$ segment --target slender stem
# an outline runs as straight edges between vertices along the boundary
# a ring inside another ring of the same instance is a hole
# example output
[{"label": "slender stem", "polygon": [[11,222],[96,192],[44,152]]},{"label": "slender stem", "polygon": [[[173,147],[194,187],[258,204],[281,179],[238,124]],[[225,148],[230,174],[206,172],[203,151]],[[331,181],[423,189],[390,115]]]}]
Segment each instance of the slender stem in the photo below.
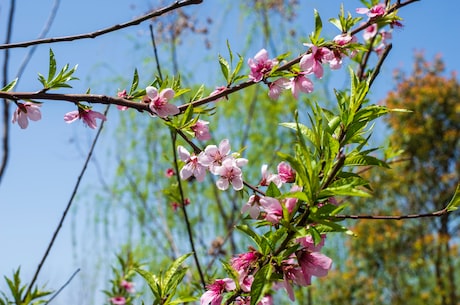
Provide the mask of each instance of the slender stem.
[{"label": "slender stem", "polygon": [[177,136],[175,132],[171,129],[171,135],[174,163],[179,190],[181,202],[181,210],[183,211],[184,219],[186,223],[187,233],[188,233],[189,241],[193,254],[195,262],[196,263],[202,286],[205,291],[206,285],[201,267],[195,247],[194,242],[193,235],[185,204],[184,205],[185,199],[184,192],[182,187],[181,180],[179,173],[178,159],[177,157],[176,144]]},{"label": "slender stem", "polygon": [[78,268],[64,284],[64,285],[61,286],[53,295],[45,304],[46,305],[48,305],[55,297],[59,295],[64,288],[70,283],[77,274],[79,271],[80,273],[80,268]]},{"label": "slender stem", "polygon": [[156,44],[154,35],[153,28],[152,24],[150,24],[149,27],[151,38],[154,54],[155,59],[158,73],[159,75],[160,80],[163,80],[163,78],[159,61],[159,58]]},{"label": "slender stem", "polygon": [[337,219],[358,219],[379,220],[394,220],[413,219],[418,218],[437,217],[448,214],[450,212],[446,209],[442,209],[434,212],[429,213],[417,214],[395,215],[334,215],[333,217]]},{"label": "slender stem", "polygon": [[[85,173],[90,160],[95,148],[97,142],[99,138],[104,125],[104,121],[101,121],[99,128],[90,148],[90,149],[79,176],[78,177],[75,185],[69,200],[65,209],[62,215],[58,225],[54,232],[50,242],[49,243],[44,255],[41,260],[36,270],[32,280],[29,285],[26,293],[23,298],[25,298],[29,295],[36,280],[41,270],[41,269],[47,258],[62,227],[64,221],[68,213],[76,195],[80,185],[82,179]],[[107,116],[108,111],[111,106],[107,106],[104,115]]]}]

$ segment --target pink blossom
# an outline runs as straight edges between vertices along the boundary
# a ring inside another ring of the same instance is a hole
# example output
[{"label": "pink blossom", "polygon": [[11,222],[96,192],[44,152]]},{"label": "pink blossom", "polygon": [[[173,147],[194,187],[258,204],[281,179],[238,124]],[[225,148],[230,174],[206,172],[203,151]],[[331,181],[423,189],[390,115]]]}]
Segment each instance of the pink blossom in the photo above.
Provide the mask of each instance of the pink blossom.
[{"label": "pink blossom", "polygon": [[241,212],[242,213],[249,212],[249,214],[252,219],[256,219],[259,217],[260,213],[260,207],[261,209],[260,202],[260,197],[257,195],[251,195],[247,203],[242,207]]},{"label": "pink blossom", "polygon": [[355,36],[352,36],[348,34],[340,34],[336,36],[335,36],[333,40],[336,44],[343,47],[344,46],[350,43],[358,42]]},{"label": "pink blossom", "polygon": [[268,94],[271,99],[276,100],[278,99],[282,91],[289,88],[290,84],[290,80],[289,80],[286,78],[280,78],[270,83],[269,86],[269,92]]},{"label": "pink blossom", "polygon": [[126,303],[126,298],[122,296],[118,296],[110,298],[110,302],[114,305],[125,305]]},{"label": "pink blossom", "polygon": [[369,26],[364,30],[363,35],[364,40],[367,41],[371,40],[377,33],[377,28],[378,30],[377,24],[373,24]]},{"label": "pink blossom", "polygon": [[252,251],[248,251],[250,252],[240,254],[236,257],[231,258],[230,261],[231,266],[237,271],[241,278],[242,277],[246,277],[250,272],[250,271],[256,267],[256,264],[260,257],[260,254],[254,250]]},{"label": "pink blossom", "polygon": [[126,290],[126,292],[130,293],[134,293],[135,291],[134,284],[135,283],[124,280],[122,280],[120,284],[120,286]]},{"label": "pink blossom", "polygon": [[[297,205],[298,199],[294,197],[295,198],[285,198],[282,203],[285,206],[289,213],[292,213],[296,207]],[[297,192],[302,191],[302,187],[295,185],[293,185],[290,191],[291,192]]]},{"label": "pink blossom", "polygon": [[264,186],[269,186],[272,181],[279,189],[282,185],[282,182],[279,176],[268,172],[268,166],[267,164],[263,164],[261,168],[261,172],[262,178],[260,182],[259,181],[259,185]]},{"label": "pink blossom", "polygon": [[[213,96],[221,93],[222,92],[223,92],[228,89],[227,88],[226,86],[218,86],[214,91],[210,93],[210,96]],[[221,100],[225,98],[226,99],[228,99],[227,96],[223,96],[223,97],[218,98],[214,101],[216,102]]]},{"label": "pink blossom", "polygon": [[277,224],[281,219],[283,215],[282,207],[280,203],[277,199],[270,197],[265,196],[260,199],[260,203],[266,213],[265,218],[265,219],[273,224]]},{"label": "pink blossom", "polygon": [[200,303],[202,305],[221,305],[223,297],[223,293],[231,291],[236,289],[236,285],[232,279],[228,278],[222,279],[216,279],[214,283],[207,286],[207,291],[201,296]]},{"label": "pink blossom", "polygon": [[299,92],[309,93],[313,92],[314,88],[314,85],[312,81],[305,76],[305,73],[299,73],[298,75],[292,78],[291,77],[290,88],[292,93],[295,98],[298,99],[298,96]]},{"label": "pink blossom", "polygon": [[259,305],[273,305],[273,297],[271,295],[267,295],[265,296],[264,296],[258,304]]},{"label": "pink blossom", "polygon": [[211,136],[209,132],[209,128],[208,126],[209,122],[203,120],[199,120],[192,126],[191,127],[192,131],[195,133],[195,137],[199,140],[203,141],[211,139]]},{"label": "pink blossom", "polygon": [[79,119],[83,120],[84,123],[89,127],[93,129],[97,128],[97,124],[96,119],[99,119],[103,121],[106,121],[106,117],[101,113],[96,111],[91,110],[90,108],[86,108],[78,107],[78,110],[69,112],[64,115],[64,121],[69,124]]},{"label": "pink blossom", "polygon": [[230,184],[231,184],[234,190],[238,191],[243,189],[243,184],[242,173],[241,169],[237,165],[237,160],[232,158],[228,158],[223,161],[221,166],[215,167],[215,174],[220,176],[216,183],[217,187],[221,190],[227,190]]},{"label": "pink blossom", "polygon": [[326,276],[332,265],[332,259],[321,253],[317,252],[312,252],[305,250],[297,251],[296,254],[297,258],[306,282],[309,284],[311,283],[311,276],[322,277]]},{"label": "pink blossom", "polygon": [[197,156],[188,152],[182,145],[177,147],[178,154],[180,159],[186,163],[180,171],[180,175],[181,179],[185,180],[193,176],[200,182],[204,181],[206,172],[208,165],[203,157],[203,153],[201,153]]},{"label": "pink blossom", "polygon": [[356,11],[359,14],[368,14],[366,15],[370,18],[380,17],[383,16],[386,12],[385,5],[384,3],[380,3],[376,5],[370,8],[371,9],[365,8],[357,8]]},{"label": "pink blossom", "polygon": [[320,252],[322,248],[324,245],[326,236],[325,234],[321,234],[321,241],[317,244],[315,246],[315,243],[311,235],[307,235],[303,237],[295,239],[300,244],[306,249],[311,252]]},{"label": "pink blossom", "polygon": [[24,129],[28,127],[28,120],[37,121],[41,119],[41,116],[40,105],[35,103],[29,102],[25,102],[27,103],[17,103],[17,107],[13,114],[12,118],[12,122],[13,124],[17,122],[21,129]]},{"label": "pink blossom", "polygon": [[174,97],[175,92],[170,88],[165,88],[159,93],[157,89],[149,85],[146,89],[147,96],[150,100],[149,107],[153,113],[160,117],[164,118],[170,115],[177,115],[180,111],[178,107],[174,105],[167,102]]},{"label": "pink blossom", "polygon": [[302,56],[299,65],[302,71],[306,73],[306,74],[310,74],[314,73],[317,78],[322,78],[324,72],[323,71],[322,62],[328,62],[334,58],[334,55],[332,51],[325,47],[318,47],[314,45],[308,44],[303,44],[310,47],[311,52]]},{"label": "pink blossom", "polygon": [[248,59],[248,64],[251,71],[248,77],[255,82],[259,82],[264,78],[265,74],[271,71],[272,69],[278,62],[276,59],[268,59],[268,53],[265,49],[261,49],[255,56],[252,60],[252,58]]},{"label": "pink blossom", "polygon": [[296,173],[292,167],[287,163],[285,162],[280,162],[277,167],[278,175],[283,183],[291,183],[295,182],[296,174]]},{"label": "pink blossom", "polygon": [[[117,95],[118,97],[126,99],[128,97],[126,89],[125,89],[122,91],[117,93]],[[120,110],[120,111],[124,111],[128,109],[128,107],[126,106],[116,105],[116,108]]]},{"label": "pink blossom", "polygon": [[209,145],[205,148],[204,153],[205,157],[207,158],[207,162],[211,164],[209,169],[211,173],[215,174],[215,167],[222,165],[222,162],[229,157],[229,153],[231,149],[228,139],[223,139],[219,144],[219,146],[213,145]]}]

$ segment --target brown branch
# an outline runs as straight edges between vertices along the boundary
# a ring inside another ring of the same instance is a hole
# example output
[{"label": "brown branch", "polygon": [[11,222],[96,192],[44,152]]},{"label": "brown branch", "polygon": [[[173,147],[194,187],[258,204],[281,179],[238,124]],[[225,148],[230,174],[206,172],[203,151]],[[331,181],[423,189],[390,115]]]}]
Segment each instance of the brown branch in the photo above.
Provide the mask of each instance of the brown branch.
[{"label": "brown branch", "polygon": [[34,45],[53,43],[73,41],[75,40],[95,38],[99,36],[103,35],[136,25],[150,19],[155,18],[164,14],[182,7],[190,5],[199,4],[203,2],[203,0],[186,0],[182,1],[177,1],[170,5],[166,7],[159,9],[128,22],[123,23],[89,33],[61,37],[41,39],[23,42],[13,43],[9,43],[0,45],[0,49],[8,49],[24,47],[28,47]]},{"label": "brown branch", "polygon": [[333,218],[340,219],[358,219],[381,220],[394,220],[413,219],[417,218],[438,217],[450,213],[445,207],[444,209],[429,213],[417,214],[395,215],[336,215],[332,216]]}]

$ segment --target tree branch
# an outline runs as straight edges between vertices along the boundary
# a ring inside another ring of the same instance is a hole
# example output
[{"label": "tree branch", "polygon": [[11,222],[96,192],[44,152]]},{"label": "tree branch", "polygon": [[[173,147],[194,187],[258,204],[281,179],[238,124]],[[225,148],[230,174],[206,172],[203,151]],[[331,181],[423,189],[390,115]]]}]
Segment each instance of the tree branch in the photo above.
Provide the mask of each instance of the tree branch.
[{"label": "tree branch", "polygon": [[334,215],[333,218],[340,219],[359,219],[380,220],[394,220],[413,219],[417,218],[438,217],[450,213],[445,207],[444,209],[429,213],[418,214],[396,215]]},{"label": "tree branch", "polygon": [[169,12],[188,5],[200,4],[204,0],[185,0],[181,1],[176,1],[172,4],[166,7],[159,9],[128,22],[123,23],[89,33],[61,37],[41,39],[23,42],[13,43],[8,43],[0,45],[0,49],[10,49],[15,48],[28,47],[34,45],[53,43],[73,41],[76,40],[93,38],[113,32],[142,23],[143,22],[150,19],[155,18]]}]

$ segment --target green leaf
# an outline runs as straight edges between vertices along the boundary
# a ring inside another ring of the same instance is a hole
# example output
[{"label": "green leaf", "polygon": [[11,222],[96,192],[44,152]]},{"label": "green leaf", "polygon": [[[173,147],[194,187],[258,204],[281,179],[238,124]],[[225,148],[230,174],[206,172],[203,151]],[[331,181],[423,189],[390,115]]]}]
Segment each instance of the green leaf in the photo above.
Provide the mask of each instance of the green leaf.
[{"label": "green leaf", "polygon": [[54,78],[56,71],[56,62],[54,54],[51,48],[49,51],[49,67],[48,78],[48,82],[49,82]]},{"label": "green leaf", "polygon": [[[165,273],[163,281],[165,289],[165,291],[169,291],[168,287],[170,283],[171,280],[178,270],[183,262],[193,253],[188,253],[181,256],[174,261]],[[184,270],[186,269],[181,269]]]},{"label": "green leaf", "polygon": [[158,300],[162,298],[162,291],[159,280],[155,275],[147,271],[137,268],[133,269],[140,275],[142,276],[149,286],[152,292]]},{"label": "green leaf", "polygon": [[136,90],[138,86],[139,82],[139,78],[137,69],[135,69],[131,86],[130,90],[128,95],[131,96]]},{"label": "green leaf", "polygon": [[332,197],[333,196],[350,196],[367,197],[371,197],[371,194],[359,189],[357,189],[352,185],[346,184],[348,185],[344,185],[335,187],[331,186],[321,191],[318,196],[319,199]]},{"label": "green leaf", "polygon": [[197,297],[190,296],[186,297],[182,297],[169,302],[167,304],[173,305],[182,303],[186,303],[198,301],[200,299]]},{"label": "green leaf", "polygon": [[387,168],[391,167],[384,161],[372,156],[360,154],[354,154],[356,155],[347,156],[344,163],[345,166],[378,166]]},{"label": "green leaf", "polygon": [[226,81],[228,82],[230,81],[229,76],[230,66],[228,62],[220,55],[218,55],[219,62],[221,69],[223,75]]},{"label": "green leaf", "polygon": [[272,182],[271,181],[268,187],[266,192],[266,196],[275,198],[281,195],[281,193],[276,185]]},{"label": "green leaf", "polygon": [[15,78],[15,79],[0,90],[0,91],[7,92],[13,89],[15,86],[18,80],[18,78]]},{"label": "green leaf", "polygon": [[457,210],[460,205],[460,184],[458,184],[455,192],[454,195],[449,203],[446,207],[446,210],[450,212],[453,211]]},{"label": "green leaf", "polygon": [[256,233],[247,225],[237,225],[236,228],[241,231],[247,235],[252,239],[253,239],[255,243],[259,246],[260,245],[260,241],[261,237]]},{"label": "green leaf", "polygon": [[315,24],[315,30],[312,36],[310,37],[313,44],[317,44],[318,41],[322,30],[322,22],[319,14],[317,10],[315,8],[314,12]]},{"label": "green leaf", "polygon": [[271,263],[269,263],[260,268],[254,276],[254,280],[251,286],[251,300],[250,304],[255,305],[259,303],[259,302],[271,286],[270,278],[273,271],[273,267]]}]

